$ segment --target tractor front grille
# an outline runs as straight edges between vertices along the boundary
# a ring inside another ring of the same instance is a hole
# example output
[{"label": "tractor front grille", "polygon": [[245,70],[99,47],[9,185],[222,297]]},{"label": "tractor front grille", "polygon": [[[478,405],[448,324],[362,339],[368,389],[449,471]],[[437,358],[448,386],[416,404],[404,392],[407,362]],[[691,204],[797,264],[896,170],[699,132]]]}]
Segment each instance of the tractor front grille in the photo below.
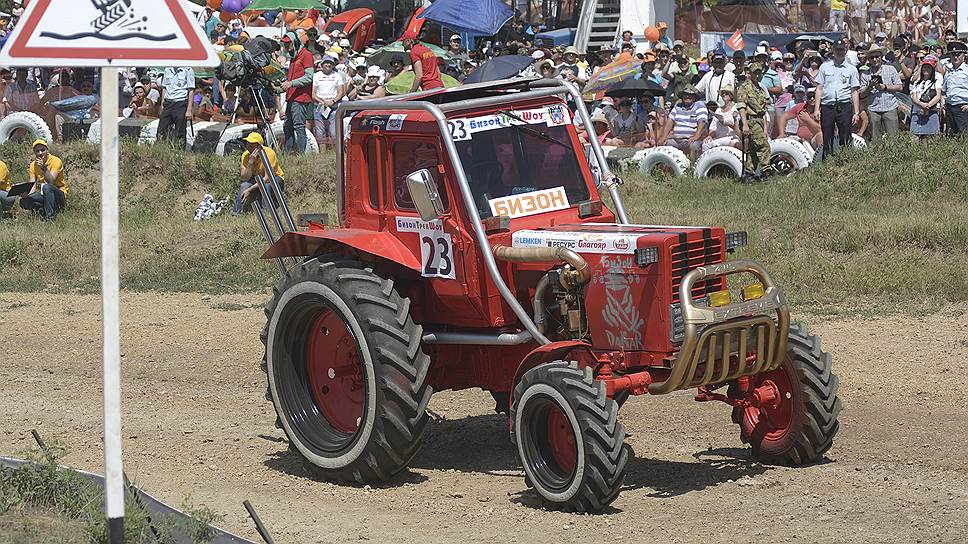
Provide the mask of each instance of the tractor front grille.
[{"label": "tractor front grille", "polygon": [[[678,243],[672,247],[671,253],[672,279],[672,302],[679,302],[679,290],[682,279],[690,270],[703,265],[723,262],[722,241],[720,237],[705,236],[702,240]],[[725,281],[724,277],[717,277],[698,282],[693,286],[692,294],[693,298],[700,298],[711,293],[722,289]]]}]

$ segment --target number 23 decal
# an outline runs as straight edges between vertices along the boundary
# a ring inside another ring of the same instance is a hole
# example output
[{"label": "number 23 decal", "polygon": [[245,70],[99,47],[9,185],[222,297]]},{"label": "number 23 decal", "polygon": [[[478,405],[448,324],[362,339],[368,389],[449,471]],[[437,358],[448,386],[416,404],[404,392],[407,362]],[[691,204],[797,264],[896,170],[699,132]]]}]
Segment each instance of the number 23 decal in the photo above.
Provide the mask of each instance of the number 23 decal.
[{"label": "number 23 decal", "polygon": [[427,277],[438,277],[455,279],[455,273],[453,259],[453,248],[450,234],[435,232],[422,233],[421,240],[422,276]]},{"label": "number 23 decal", "polygon": [[470,135],[467,129],[465,120],[461,119],[450,121],[447,122],[451,133],[452,138],[456,141],[458,141],[470,139]]}]

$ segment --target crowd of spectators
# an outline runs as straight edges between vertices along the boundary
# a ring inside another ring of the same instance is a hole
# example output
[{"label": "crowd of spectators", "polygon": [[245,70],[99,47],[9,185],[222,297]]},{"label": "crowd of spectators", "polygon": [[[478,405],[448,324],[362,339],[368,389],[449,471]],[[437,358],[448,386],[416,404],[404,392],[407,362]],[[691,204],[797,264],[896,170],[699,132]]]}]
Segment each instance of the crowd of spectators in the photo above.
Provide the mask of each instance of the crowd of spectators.
[{"label": "crowd of spectators", "polygon": [[[183,141],[188,123],[204,120],[259,124],[282,119],[284,135],[279,147],[289,153],[303,153],[311,137],[322,147],[332,146],[336,135],[335,112],[341,102],[459,84],[483,62],[505,55],[528,55],[533,62],[522,70],[522,75],[565,80],[581,88],[602,144],[647,148],[669,144],[694,157],[716,146],[755,147],[750,132],[769,138],[796,137],[830,155],[836,137],[842,142],[852,133],[871,139],[907,130],[917,139],[965,131],[968,120],[968,69],[963,65],[964,49],[953,28],[952,8],[943,0],[928,3],[836,0],[825,4],[830,29],[849,32],[842,41],[804,40],[782,49],[767,41],[760,42],[750,59],[741,51],[712,50],[693,58],[684,42],[672,39],[664,22],[646,29],[644,42],[637,43],[631,31],[624,31],[611,47],[590,53],[574,48],[536,46],[533,29],[516,20],[497,38],[477,40],[476,47],[466,47],[460,35],[451,35],[439,54],[414,39],[402,39],[404,53],[376,63],[374,46],[355,52],[348,36],[338,31],[324,33],[326,15],[312,9],[278,20],[280,36],[272,62],[281,69],[278,85],[237,86],[214,75],[182,67],[169,67],[162,70],[126,69],[120,72],[118,109],[123,117],[159,120],[158,141]],[[64,100],[97,95],[98,75],[93,69],[37,69],[0,70],[0,116],[15,111],[32,111],[43,117],[58,140],[66,122],[77,119],[76,113],[62,111]],[[624,62],[639,66],[633,77],[651,85],[653,90],[640,96],[614,98],[600,88],[584,89],[605,67]],[[251,39],[241,19],[225,21],[209,8],[198,19],[216,50],[231,51]],[[244,205],[255,189],[253,158],[264,144],[248,141],[240,175],[244,178],[239,197]],[[790,17],[815,15],[807,0],[793,0],[782,5]],[[88,121],[96,119],[102,106],[95,101],[85,115]],[[391,81],[403,82],[391,89]]]}]

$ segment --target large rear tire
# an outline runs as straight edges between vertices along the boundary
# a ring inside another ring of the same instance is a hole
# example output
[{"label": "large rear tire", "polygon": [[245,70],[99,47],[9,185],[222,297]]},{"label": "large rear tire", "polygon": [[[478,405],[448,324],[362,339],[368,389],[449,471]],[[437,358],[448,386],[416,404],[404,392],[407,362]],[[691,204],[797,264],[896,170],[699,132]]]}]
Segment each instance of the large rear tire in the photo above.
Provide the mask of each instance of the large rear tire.
[{"label": "large rear tire", "polygon": [[625,427],[617,421],[618,405],[606,396],[605,383],[594,380],[591,368],[579,368],[576,362],[555,361],[537,366],[525,374],[515,388],[511,413],[512,433],[526,476],[526,484],[532,487],[550,504],[568,511],[595,512],[602,510],[619,495],[629,454],[625,442]]},{"label": "large rear tire", "polygon": [[[790,329],[786,358],[780,368],[771,372],[750,376],[750,389],[770,383],[776,387],[778,399],[775,405],[769,408],[737,407],[733,409],[732,420],[739,425],[741,439],[752,446],[754,456],[763,463],[794,466],[819,461],[831,447],[839,426],[838,416],[842,406],[838,394],[839,379],[833,372],[830,354],[821,350],[819,337],[809,334],[805,327],[795,326]],[[731,396],[738,396],[738,388],[733,383],[730,388]]]},{"label": "large rear tire", "polygon": [[43,139],[49,143],[53,143],[53,136],[50,128],[44,119],[35,113],[24,111],[10,113],[0,120],[0,143],[10,140],[17,131],[23,131],[27,134],[23,141],[33,141],[37,139]]},{"label": "large rear tire", "polygon": [[274,291],[274,296],[266,308],[268,322],[263,339],[266,345],[265,363],[270,396],[290,445],[303,459],[307,468],[319,477],[340,482],[371,483],[383,482],[405,467],[417,451],[427,420],[426,408],[433,391],[425,381],[431,360],[421,349],[422,328],[413,322],[409,313],[410,302],[395,291],[392,280],[382,278],[356,261],[319,258],[300,264]]}]

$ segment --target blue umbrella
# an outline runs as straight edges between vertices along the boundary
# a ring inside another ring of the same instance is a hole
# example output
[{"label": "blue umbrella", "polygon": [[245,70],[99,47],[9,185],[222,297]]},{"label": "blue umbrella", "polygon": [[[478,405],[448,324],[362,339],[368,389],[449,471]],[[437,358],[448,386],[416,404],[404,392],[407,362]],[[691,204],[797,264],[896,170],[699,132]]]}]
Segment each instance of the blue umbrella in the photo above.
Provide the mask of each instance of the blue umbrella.
[{"label": "blue umbrella", "polygon": [[509,55],[495,57],[487,61],[482,64],[464,79],[464,83],[474,83],[506,79],[515,76],[519,74],[534,62],[533,57],[522,55]]},{"label": "blue umbrella", "polygon": [[496,34],[513,16],[513,10],[505,4],[504,0],[436,0],[422,12],[422,17],[438,23],[459,33],[464,33],[488,36]]}]

